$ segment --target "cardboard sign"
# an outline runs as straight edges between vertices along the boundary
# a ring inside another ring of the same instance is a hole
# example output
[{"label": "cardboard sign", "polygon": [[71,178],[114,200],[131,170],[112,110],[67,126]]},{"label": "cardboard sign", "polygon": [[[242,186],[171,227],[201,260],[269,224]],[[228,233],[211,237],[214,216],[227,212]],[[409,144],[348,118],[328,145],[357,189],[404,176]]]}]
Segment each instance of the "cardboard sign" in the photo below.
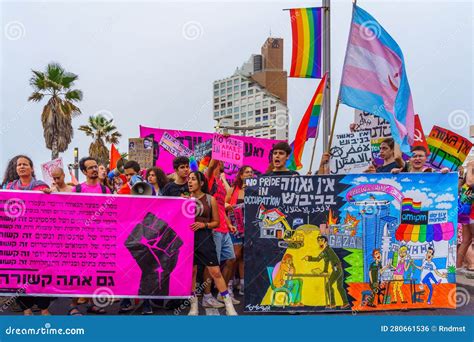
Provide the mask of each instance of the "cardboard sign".
[{"label": "cardboard sign", "polygon": [[195,159],[198,161],[202,160],[204,157],[213,155],[212,154],[212,146],[213,142],[212,140],[208,140],[204,142],[196,145],[195,145],[193,154],[194,154]]},{"label": "cardboard sign", "polygon": [[51,173],[53,169],[58,168],[63,169],[63,162],[62,158],[58,158],[51,161],[41,164],[41,168],[42,172],[43,180],[45,182],[50,186],[54,183]]},{"label": "cardboard sign", "polygon": [[438,126],[434,126],[431,131],[427,141],[431,154],[428,162],[433,168],[438,169],[446,167],[452,171],[456,171],[460,165],[462,165],[470,151],[473,145],[469,140],[449,130]]},{"label": "cardboard sign", "polygon": [[239,166],[239,167],[243,165],[243,159],[244,145],[242,141],[237,139],[232,138],[229,136],[224,136],[219,134],[215,134],[213,138],[212,149],[212,159],[218,160]]},{"label": "cardboard sign", "polygon": [[140,167],[143,169],[147,169],[153,166],[153,140],[148,138],[142,139],[144,138],[129,138],[129,146],[128,159],[133,160],[139,163]]},{"label": "cardboard sign", "polygon": [[364,130],[353,133],[337,134],[335,138],[333,146],[330,151],[331,156],[330,161],[330,174],[362,173],[369,167],[372,157],[371,151],[370,130]]},{"label": "cardboard sign", "polygon": [[177,139],[167,132],[163,133],[163,134],[159,143],[159,145],[174,156],[176,157],[179,156],[184,156],[189,157],[192,155],[192,151],[185,146]]}]

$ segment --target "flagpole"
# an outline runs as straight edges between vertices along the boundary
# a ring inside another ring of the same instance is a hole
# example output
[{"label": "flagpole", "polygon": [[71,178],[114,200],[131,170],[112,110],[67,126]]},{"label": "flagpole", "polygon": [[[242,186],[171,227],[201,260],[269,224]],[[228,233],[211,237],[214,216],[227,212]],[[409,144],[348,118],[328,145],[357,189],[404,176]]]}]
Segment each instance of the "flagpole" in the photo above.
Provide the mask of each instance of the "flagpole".
[{"label": "flagpole", "polygon": [[[315,150],[316,146],[317,138],[319,134],[317,133],[316,132],[316,137],[314,138],[313,149],[312,151],[310,164],[308,174],[312,174],[312,167],[314,159]],[[325,75],[326,79],[326,82],[325,87],[323,90],[323,95],[322,93],[323,98],[323,102],[324,104],[325,97],[327,94],[326,83],[327,85],[327,75]]]},{"label": "flagpole", "polygon": [[[322,0],[323,12],[323,52],[324,56],[323,61],[323,74],[327,73],[326,87],[326,91],[323,98],[323,140],[323,150],[329,150],[328,143],[328,139],[331,128],[331,85],[330,60],[331,56],[330,49],[330,0]],[[314,156],[314,150],[313,153]],[[311,165],[310,168],[311,171]]]}]

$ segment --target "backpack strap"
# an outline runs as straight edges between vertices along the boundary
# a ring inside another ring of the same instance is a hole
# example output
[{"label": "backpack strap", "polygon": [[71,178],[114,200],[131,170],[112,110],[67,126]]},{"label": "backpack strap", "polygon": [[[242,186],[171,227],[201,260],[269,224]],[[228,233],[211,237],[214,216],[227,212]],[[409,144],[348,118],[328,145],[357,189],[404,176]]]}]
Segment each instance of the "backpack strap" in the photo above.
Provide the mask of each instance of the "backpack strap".
[{"label": "backpack strap", "polygon": [[100,184],[102,192],[102,194],[106,194],[107,192],[106,186],[102,184]]},{"label": "backpack strap", "polygon": [[75,192],[77,193],[81,193],[82,191],[82,189],[81,184],[77,184],[75,188]]}]

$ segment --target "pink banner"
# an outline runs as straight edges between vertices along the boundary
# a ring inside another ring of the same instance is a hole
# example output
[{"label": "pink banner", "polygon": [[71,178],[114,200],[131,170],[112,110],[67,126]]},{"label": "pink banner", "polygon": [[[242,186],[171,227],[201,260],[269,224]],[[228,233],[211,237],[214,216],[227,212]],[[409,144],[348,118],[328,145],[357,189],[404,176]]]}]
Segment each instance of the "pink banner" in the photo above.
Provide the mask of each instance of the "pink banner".
[{"label": "pink banner", "polygon": [[346,194],[346,200],[349,201],[353,200],[353,196],[355,196],[363,193],[378,192],[382,192],[386,193],[390,195],[400,202],[403,200],[403,194],[396,188],[390,185],[384,184],[362,184],[355,187],[349,190]]},{"label": "pink banner", "polygon": [[[140,126],[140,138],[151,136],[155,142],[155,153],[156,165],[164,170],[165,174],[174,172],[172,165],[173,155],[158,145],[164,133],[167,132],[177,139],[181,141],[185,146],[194,151],[194,147],[198,144],[213,139],[213,133],[173,130],[152,128]],[[271,150],[274,145],[280,140],[265,139],[230,135],[230,137],[240,140],[244,143],[244,155],[242,165],[250,165],[255,171],[257,175],[264,173],[269,165]],[[226,163],[225,170],[228,180],[233,180],[239,168],[237,165]]]},{"label": "pink banner", "polygon": [[47,294],[57,296],[82,296],[86,295],[128,297],[185,297],[190,295],[193,258],[194,234],[189,225],[194,221],[194,201],[177,198],[144,197],[74,194],[46,194],[22,191],[0,191],[0,293]]}]

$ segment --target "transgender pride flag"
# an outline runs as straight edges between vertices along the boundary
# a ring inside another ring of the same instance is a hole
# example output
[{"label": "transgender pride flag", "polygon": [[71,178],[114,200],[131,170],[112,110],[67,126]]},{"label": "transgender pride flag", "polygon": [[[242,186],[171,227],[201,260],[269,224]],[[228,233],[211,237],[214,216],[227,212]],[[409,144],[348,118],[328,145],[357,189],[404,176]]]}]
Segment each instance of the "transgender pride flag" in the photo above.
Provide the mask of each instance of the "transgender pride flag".
[{"label": "transgender pride flag", "polygon": [[358,6],[354,5],[353,15],[348,44],[343,70],[339,101],[351,107],[368,112],[381,117],[390,122],[393,139],[400,145],[402,152],[410,153],[410,146],[413,142],[414,124],[414,112],[410,88],[408,82],[403,55],[401,49],[393,39],[373,17]]}]

